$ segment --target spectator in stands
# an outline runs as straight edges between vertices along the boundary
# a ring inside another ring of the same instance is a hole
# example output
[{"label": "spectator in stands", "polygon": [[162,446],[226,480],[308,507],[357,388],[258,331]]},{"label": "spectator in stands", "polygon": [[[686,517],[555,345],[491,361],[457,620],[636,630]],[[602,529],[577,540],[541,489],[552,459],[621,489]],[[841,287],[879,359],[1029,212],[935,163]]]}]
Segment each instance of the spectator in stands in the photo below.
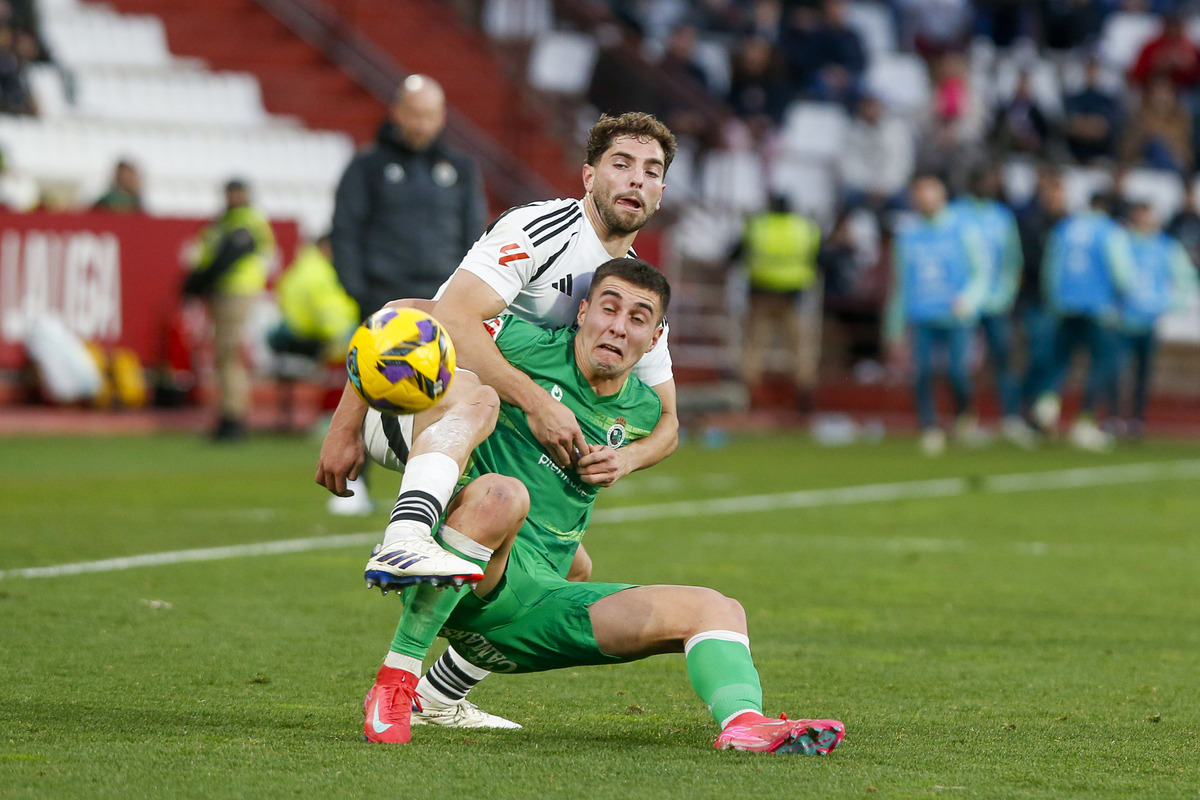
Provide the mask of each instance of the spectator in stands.
[{"label": "spectator in stands", "polygon": [[987,157],[982,127],[984,116],[977,100],[970,90],[967,60],[961,53],[953,52],[940,57],[935,63],[934,92],[926,130],[920,135],[916,170],[942,174],[956,191],[965,186],[967,175]]},{"label": "spectator in stands", "polygon": [[752,394],[760,386],[767,356],[777,332],[780,336],[780,343],[788,355],[798,410],[811,411],[816,384],[818,348],[813,348],[810,331],[807,338],[800,308],[804,293],[811,290],[818,280],[817,259],[820,242],[820,229],[814,221],[791,211],[786,196],[774,195],[767,210],[748,219],[738,248],[734,255],[746,268],[749,286],[749,304],[741,363],[743,380]]},{"label": "spectator in stands", "polygon": [[1151,168],[1185,172],[1190,171],[1192,164],[1191,131],[1191,116],[1178,99],[1177,92],[1170,79],[1163,74],[1151,78],[1143,93],[1141,100],[1128,128],[1122,145],[1121,154],[1126,161],[1144,163]]},{"label": "spectator in stands", "polygon": [[669,75],[691,81],[706,91],[712,91],[712,83],[709,75],[698,59],[696,49],[698,33],[695,27],[689,24],[680,24],[672,29],[665,43],[665,48],[659,63],[660,68]]},{"label": "spectator in stands", "polygon": [[867,93],[860,98],[841,150],[840,171],[843,189],[843,206],[847,208],[865,207],[876,213],[905,208],[908,183],[913,171],[915,155],[912,135],[904,121],[888,113],[880,98]]},{"label": "spectator in stands", "polygon": [[1174,12],[1164,17],[1162,31],[1144,45],[1129,72],[1130,83],[1136,86],[1148,87],[1154,78],[1165,76],[1176,90],[1193,90],[1200,82],[1200,49],[1187,35],[1184,18],[1180,13]]},{"label": "spectator in stands", "polygon": [[410,75],[398,89],[388,119],[381,125],[375,143],[355,156],[346,169],[337,188],[331,238],[336,271],[344,288],[357,301],[364,318],[395,298],[431,298],[484,229],[484,199],[478,171],[471,159],[449,150],[440,139],[447,115],[442,87],[426,75]]},{"label": "spectator in stands", "polygon": [[1070,51],[1094,42],[1100,34],[1104,17],[1107,11],[1105,4],[1096,0],[1040,0],[1038,4],[1041,20],[1042,40],[1046,48],[1053,51]]},{"label": "spectator in stands", "polygon": [[201,232],[199,257],[184,285],[185,294],[205,298],[212,319],[214,356],[218,399],[218,421],[213,433],[214,441],[235,441],[245,438],[250,399],[249,377],[242,361],[241,346],[244,326],[255,301],[265,286],[269,265],[275,254],[275,239],[267,218],[250,204],[248,185],[242,179],[232,179],[225,186],[226,210]]},{"label": "spectator in stands", "polygon": [[1001,155],[1018,154],[1037,156],[1045,155],[1051,128],[1047,116],[1040,106],[1034,94],[1030,74],[1023,71],[1019,76],[1012,98],[1002,103],[996,110],[993,127],[989,138],[994,149]]},{"label": "spectator in stands", "polygon": [[945,449],[945,433],[938,427],[933,380],[934,348],[945,349],[956,417],[955,432],[962,441],[972,445],[979,435],[972,409],[972,394],[968,350],[988,284],[989,270],[987,249],[977,229],[947,210],[947,191],[941,179],[932,173],[918,173],[911,183],[912,204],[920,218],[897,232],[892,259],[893,285],[884,316],[884,337],[892,363],[903,361],[905,329],[909,328],[922,452],[939,456]]},{"label": "spectator in stands", "polygon": [[766,39],[751,37],[742,41],[733,59],[730,91],[728,101],[733,110],[756,131],[780,125],[789,98],[781,57]]},{"label": "spectator in stands", "polygon": [[898,0],[904,19],[903,41],[910,43],[917,53],[932,64],[947,53],[960,52],[965,46],[972,13],[968,0]]},{"label": "spectator in stands", "polygon": [[93,209],[126,213],[141,213],[143,209],[141,195],[141,179],[139,169],[128,159],[121,159],[115,166],[112,180],[106,192],[98,198],[93,205]]},{"label": "spectator in stands", "polygon": [[25,64],[19,54],[17,47],[17,33],[14,28],[7,24],[0,24],[0,114],[29,115],[36,114],[36,104],[28,85],[25,73]]},{"label": "spectator in stands", "polygon": [[1026,350],[1026,371],[1021,383],[1022,410],[1028,411],[1050,381],[1053,369],[1056,321],[1046,306],[1042,292],[1042,271],[1047,245],[1054,227],[1069,214],[1067,195],[1062,172],[1058,167],[1046,165],[1039,172],[1037,190],[1034,197],[1018,216],[1023,262],[1023,270],[1016,302],[1017,315],[1022,325]]},{"label": "spectator in stands", "polygon": [[1156,215],[1150,203],[1136,202],[1132,207],[1130,231],[1134,270],[1131,286],[1122,308],[1117,374],[1112,379],[1113,397],[1109,414],[1120,416],[1120,373],[1131,365],[1133,381],[1131,416],[1123,424],[1131,438],[1140,439],[1144,431],[1149,386],[1157,346],[1156,323],[1161,314],[1186,308],[1197,292],[1197,276],[1195,268],[1181,244],[1160,229]]},{"label": "spectator in stands", "polygon": [[823,0],[820,22],[808,38],[804,58],[808,64],[810,80],[807,88],[816,99],[837,102],[853,108],[861,88],[862,78],[867,66],[866,52],[858,32],[848,22],[848,0]]},{"label": "spectator in stands", "polygon": [[[478,171],[472,160],[447,148],[440,139],[446,120],[445,96],[439,83],[424,75],[411,75],[398,88],[388,117],[380,127],[375,143],[354,157],[342,176],[336,192],[331,237],[334,265],[339,279],[365,318],[393,299],[431,297],[454,270],[484,228],[485,201]],[[354,496],[329,498],[332,513],[367,514],[373,509],[362,475],[348,486]]]},{"label": "spectator in stands", "polygon": [[1078,92],[1065,97],[1063,104],[1064,109],[1063,130],[1066,145],[1072,157],[1081,164],[1090,164],[1100,160],[1110,160],[1115,158],[1117,145],[1120,139],[1123,114],[1121,103],[1118,97],[1101,86],[1101,66],[1098,58],[1092,57],[1086,62],[1084,87]]},{"label": "spectator in stands", "polygon": [[1184,201],[1181,208],[1169,222],[1166,228],[1166,232],[1178,240],[1185,248],[1193,265],[1200,268],[1200,209],[1197,204],[1195,181],[1194,177],[1184,177],[1182,181]]},{"label": "spectator in stands", "polygon": [[1130,289],[1134,272],[1133,255],[1128,234],[1109,214],[1109,193],[1101,192],[1092,196],[1089,210],[1066,217],[1054,228],[1046,250],[1042,272],[1044,302],[1056,319],[1057,327],[1053,370],[1047,385],[1034,406],[1034,418],[1043,431],[1052,431],[1057,425],[1061,409],[1062,390],[1075,350],[1086,348],[1089,355],[1089,369],[1079,416],[1070,429],[1070,442],[1082,449],[1103,452],[1111,448],[1112,440],[1095,422],[1094,415],[1102,394],[1108,389],[1115,363],[1120,306]]},{"label": "spectator in stands", "polygon": [[1014,213],[1002,201],[1003,188],[1002,175],[998,165],[992,163],[979,168],[971,175],[968,191],[951,205],[952,210],[977,229],[987,249],[989,274],[986,294],[982,303],[979,324],[985,340],[1003,418],[1001,430],[1003,436],[1018,446],[1029,448],[1035,444],[1035,435],[1021,419],[1019,387],[1012,368],[1012,311],[1023,269],[1020,237]]}]

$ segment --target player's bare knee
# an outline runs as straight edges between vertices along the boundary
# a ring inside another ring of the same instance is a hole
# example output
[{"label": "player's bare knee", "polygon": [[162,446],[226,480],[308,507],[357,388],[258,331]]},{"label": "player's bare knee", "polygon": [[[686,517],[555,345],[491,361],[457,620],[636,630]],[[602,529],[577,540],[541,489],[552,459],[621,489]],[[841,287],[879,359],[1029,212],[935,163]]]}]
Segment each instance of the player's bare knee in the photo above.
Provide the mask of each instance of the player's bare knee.
[{"label": "player's bare knee", "polygon": [[693,606],[694,612],[693,624],[696,629],[691,633],[697,633],[707,630],[719,629],[745,632],[747,623],[745,611],[739,602],[715,590],[697,587]]},{"label": "player's bare knee", "polygon": [[464,489],[464,504],[471,509],[473,516],[487,521],[486,531],[479,540],[488,547],[497,548],[516,533],[529,511],[530,501],[527,489],[520,481],[510,477],[494,474],[488,474],[476,479]]}]

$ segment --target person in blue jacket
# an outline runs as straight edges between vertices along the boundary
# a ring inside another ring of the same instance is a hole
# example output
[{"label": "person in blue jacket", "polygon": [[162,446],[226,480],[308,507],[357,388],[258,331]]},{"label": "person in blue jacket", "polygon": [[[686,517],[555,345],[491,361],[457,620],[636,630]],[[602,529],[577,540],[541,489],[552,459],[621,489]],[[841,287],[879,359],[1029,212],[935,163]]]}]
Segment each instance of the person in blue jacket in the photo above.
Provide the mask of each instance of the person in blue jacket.
[{"label": "person in blue jacket", "polygon": [[1062,390],[1074,352],[1086,347],[1089,357],[1089,368],[1080,413],[1070,430],[1070,441],[1079,448],[1102,452],[1112,448],[1112,438],[1095,424],[1094,415],[1097,402],[1107,386],[1114,369],[1122,299],[1130,289],[1134,271],[1132,251],[1128,234],[1109,214],[1110,196],[1099,192],[1092,199],[1087,210],[1070,215],[1055,226],[1045,253],[1042,273],[1044,302],[1057,321],[1054,368],[1034,408],[1035,421],[1046,431],[1055,430],[1060,415]]},{"label": "person in blue jacket", "polygon": [[1001,430],[1005,437],[1019,446],[1028,448],[1036,445],[1036,435],[1025,423],[1020,414],[1020,386],[1011,365],[1012,347],[1012,313],[1023,270],[1022,244],[1015,215],[1001,200],[1002,178],[998,165],[988,164],[976,170],[971,176],[968,191],[951,203],[950,209],[966,222],[977,227],[988,251],[990,268],[987,290],[981,309],[979,326],[984,336],[1003,418]]},{"label": "person in blue jacket", "polygon": [[1162,315],[1188,307],[1197,292],[1197,271],[1182,243],[1164,232],[1152,206],[1144,201],[1132,205],[1129,227],[1133,262],[1133,280],[1121,308],[1117,374],[1113,376],[1110,416],[1121,419],[1120,386],[1122,377],[1132,371],[1132,394],[1131,413],[1123,426],[1131,438],[1140,439],[1144,432],[1149,387],[1157,346],[1156,324]]},{"label": "person in blue jacket", "polygon": [[967,352],[987,289],[991,269],[987,249],[979,230],[948,209],[946,186],[936,174],[918,173],[911,182],[910,195],[919,217],[896,233],[893,255],[893,285],[884,319],[884,339],[894,355],[901,352],[906,326],[911,336],[911,350],[915,373],[915,391],[923,452],[937,456],[945,449],[945,434],[937,424],[932,367],[935,347],[947,350],[948,372],[957,417],[956,432],[968,441],[976,435],[975,419],[971,412],[972,390]]}]

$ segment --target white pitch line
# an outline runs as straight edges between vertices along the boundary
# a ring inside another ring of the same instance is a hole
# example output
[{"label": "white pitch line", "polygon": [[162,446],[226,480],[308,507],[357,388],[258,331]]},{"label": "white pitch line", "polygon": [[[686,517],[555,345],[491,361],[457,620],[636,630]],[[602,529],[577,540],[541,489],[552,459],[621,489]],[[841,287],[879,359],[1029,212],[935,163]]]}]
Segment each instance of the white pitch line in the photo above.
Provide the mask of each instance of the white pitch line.
[{"label": "white pitch line", "polygon": [[[1200,478],[1200,460],[1173,461],[986,476],[974,483],[966,478],[957,478],[887,483],[693,501],[668,502],[601,510],[593,516],[593,521],[606,524],[676,517],[687,517],[858,504],[896,500],[962,496],[975,491],[988,494],[1000,494]],[[378,532],[284,540],[242,545],[165,552],[51,566],[0,570],[0,579],[52,577],[253,556],[283,554],[365,545],[378,541]]]},{"label": "white pitch line", "polygon": [[0,571],[0,579],[11,578],[41,578],[88,573],[116,571],[142,567],[227,559],[254,556],[293,553],[325,549],[332,549],[369,544],[378,541],[379,533],[357,533],[343,535],[305,538],[210,548],[162,552],[94,561]]}]

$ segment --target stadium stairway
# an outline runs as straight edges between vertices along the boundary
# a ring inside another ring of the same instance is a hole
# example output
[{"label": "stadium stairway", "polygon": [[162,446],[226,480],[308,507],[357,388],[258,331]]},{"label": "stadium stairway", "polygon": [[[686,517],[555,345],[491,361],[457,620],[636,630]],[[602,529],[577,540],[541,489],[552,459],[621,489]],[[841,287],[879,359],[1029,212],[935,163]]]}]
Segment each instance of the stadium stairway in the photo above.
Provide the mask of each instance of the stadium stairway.
[{"label": "stadium stairway", "polygon": [[[385,110],[372,96],[254,0],[111,0],[111,5],[122,12],[154,14],[164,21],[172,53],[203,58],[212,68],[247,71],[259,76],[265,108],[271,113],[298,116],[309,128],[343,130],[360,143],[372,139]],[[483,34],[464,24],[449,5],[435,0],[358,0],[348,4],[326,4],[327,8],[340,14],[344,22],[388,55],[405,71],[428,73],[444,85],[450,103],[519,160],[567,196],[579,191],[579,174],[565,165],[563,147],[546,134],[539,114],[524,101],[518,86],[506,79]]]}]

